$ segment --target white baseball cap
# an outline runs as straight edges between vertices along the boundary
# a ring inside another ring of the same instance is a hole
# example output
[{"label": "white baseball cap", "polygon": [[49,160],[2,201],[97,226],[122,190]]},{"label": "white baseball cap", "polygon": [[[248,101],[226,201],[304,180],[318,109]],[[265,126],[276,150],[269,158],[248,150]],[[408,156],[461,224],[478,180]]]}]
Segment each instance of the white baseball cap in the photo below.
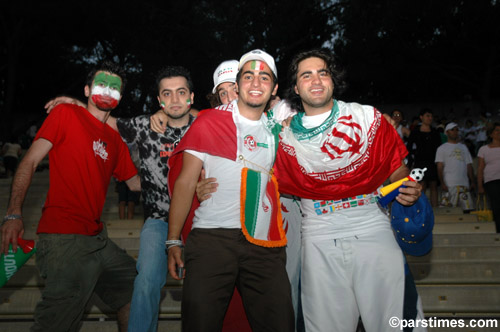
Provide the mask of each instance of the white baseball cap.
[{"label": "white baseball cap", "polygon": [[454,129],[452,128],[458,127],[458,124],[454,123],[455,122],[450,122],[450,123],[446,125],[445,129],[445,133],[449,130]]},{"label": "white baseball cap", "polygon": [[259,60],[265,62],[270,68],[276,77],[277,78],[278,77],[275,62],[273,57],[267,53],[259,49],[257,49],[244,54],[240,59],[238,69],[242,68],[246,62],[253,60]]},{"label": "white baseball cap", "polygon": [[216,93],[217,87],[221,84],[227,82],[236,82],[236,78],[238,71],[238,66],[239,62],[236,60],[229,60],[223,62],[218,66],[214,72],[213,76],[214,86],[212,93]]}]

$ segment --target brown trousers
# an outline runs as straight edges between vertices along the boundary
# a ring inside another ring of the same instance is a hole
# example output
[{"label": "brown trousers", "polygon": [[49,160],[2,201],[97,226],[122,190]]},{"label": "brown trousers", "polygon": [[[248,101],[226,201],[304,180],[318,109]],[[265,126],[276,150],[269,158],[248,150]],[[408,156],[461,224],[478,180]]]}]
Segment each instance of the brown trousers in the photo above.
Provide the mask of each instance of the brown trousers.
[{"label": "brown trousers", "polygon": [[275,248],[268,248],[255,245],[246,240],[240,229],[221,229],[193,229],[187,239],[185,251],[185,259],[186,277],[184,281],[182,304],[182,331],[187,332],[196,332],[221,331],[225,314],[235,287],[237,287],[241,295],[247,316],[253,331],[264,331],[289,332],[294,331],[294,314],[291,300],[290,285],[285,267],[286,259],[285,247]]}]

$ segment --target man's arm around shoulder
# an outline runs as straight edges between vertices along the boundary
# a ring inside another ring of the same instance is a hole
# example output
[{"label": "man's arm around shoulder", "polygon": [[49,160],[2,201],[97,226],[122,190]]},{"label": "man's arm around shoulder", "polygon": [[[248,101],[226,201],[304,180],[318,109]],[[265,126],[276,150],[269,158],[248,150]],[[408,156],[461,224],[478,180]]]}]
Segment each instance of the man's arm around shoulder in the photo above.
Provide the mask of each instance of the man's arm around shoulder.
[{"label": "man's arm around shoulder", "polygon": [[[7,215],[22,215],[22,206],[27,192],[32,180],[33,174],[39,164],[51,149],[53,145],[50,141],[42,138],[35,140],[20,163],[17,170],[12,183],[11,193],[7,211]],[[1,229],[2,237],[2,241],[1,252],[6,253],[8,252],[9,243],[12,243],[14,252],[17,250],[17,239],[23,235],[24,231],[24,227],[22,219],[12,219],[5,222]]]}]

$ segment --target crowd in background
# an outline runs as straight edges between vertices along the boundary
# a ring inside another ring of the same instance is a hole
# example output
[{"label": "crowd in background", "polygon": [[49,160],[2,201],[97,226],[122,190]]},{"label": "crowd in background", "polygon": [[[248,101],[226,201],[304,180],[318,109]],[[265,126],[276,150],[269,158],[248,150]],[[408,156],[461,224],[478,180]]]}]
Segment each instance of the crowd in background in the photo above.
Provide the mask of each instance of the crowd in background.
[{"label": "crowd in background", "polygon": [[[491,113],[483,112],[478,117],[462,119],[456,122],[450,121],[444,117],[434,116],[432,110],[425,108],[408,123],[404,118],[403,112],[397,109],[392,112],[391,116],[395,123],[397,132],[406,144],[409,152],[407,163],[410,168],[427,168],[423,183],[424,188],[429,190],[430,199],[433,206],[461,206],[466,213],[477,208],[474,204],[477,200],[478,196],[486,193],[489,199],[489,205],[493,211],[493,220],[500,220],[500,212],[494,207],[500,205],[500,192],[498,188],[500,184],[500,138],[498,133],[500,129],[498,119],[493,118]],[[453,163],[459,160],[464,166],[460,169],[464,172],[458,174],[457,168],[448,169],[448,174],[453,174],[461,184],[457,195],[450,195],[454,188],[449,189],[442,176],[443,168],[440,176],[438,171],[443,162],[443,153],[438,153],[438,149],[449,150],[448,156],[452,156]],[[466,146],[466,151],[460,152],[461,145]],[[500,223],[497,223],[497,232],[500,231]],[[453,146],[447,147],[447,143],[453,143]],[[470,170],[465,169],[469,164]]]}]

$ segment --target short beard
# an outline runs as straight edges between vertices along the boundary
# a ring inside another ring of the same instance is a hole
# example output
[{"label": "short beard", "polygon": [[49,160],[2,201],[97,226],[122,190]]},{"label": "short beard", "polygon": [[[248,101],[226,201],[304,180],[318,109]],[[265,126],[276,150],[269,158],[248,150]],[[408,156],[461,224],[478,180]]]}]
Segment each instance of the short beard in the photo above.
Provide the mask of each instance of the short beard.
[{"label": "short beard", "polygon": [[176,120],[180,119],[184,117],[188,114],[189,114],[190,110],[189,108],[187,111],[181,114],[178,114],[174,115],[168,114],[165,110],[164,112],[167,116],[167,117],[171,119]]},{"label": "short beard", "polygon": [[263,104],[265,103],[258,103],[260,104],[254,103],[247,103],[247,107],[248,106],[252,108],[260,108],[266,105],[267,105],[267,103]]}]

